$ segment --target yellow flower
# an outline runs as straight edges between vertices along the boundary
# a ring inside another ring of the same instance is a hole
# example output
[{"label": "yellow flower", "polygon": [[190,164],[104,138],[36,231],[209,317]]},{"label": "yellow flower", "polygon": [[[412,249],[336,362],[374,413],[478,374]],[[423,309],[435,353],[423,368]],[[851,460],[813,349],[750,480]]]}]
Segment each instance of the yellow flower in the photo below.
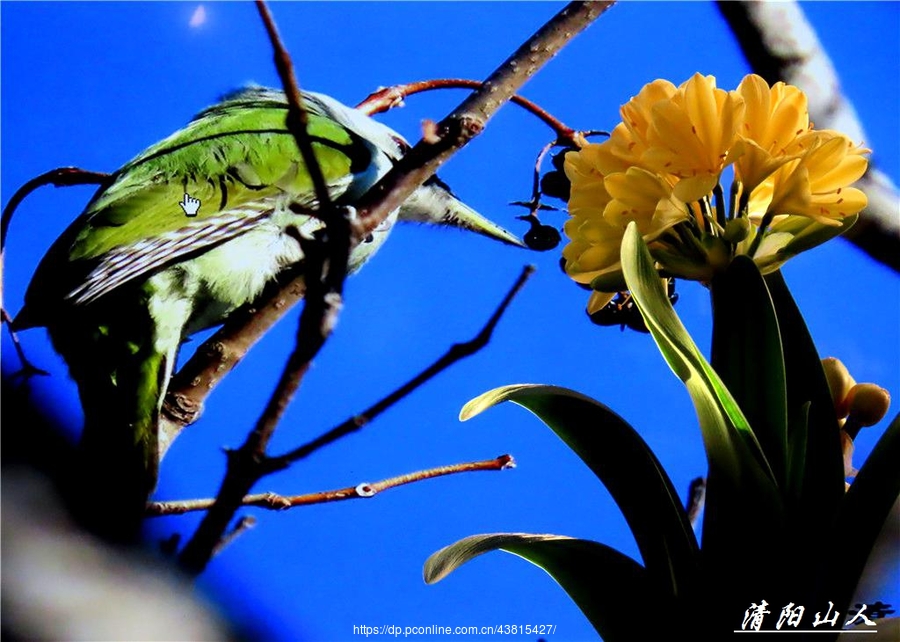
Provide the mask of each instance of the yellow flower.
[{"label": "yellow flower", "polygon": [[571,217],[565,225],[565,233],[572,240],[563,250],[567,273],[577,282],[587,284],[611,265],[617,263],[623,232],[607,222],[603,216],[603,209],[612,200],[605,187],[603,174],[597,169],[599,145],[587,145],[577,154],[567,154],[565,160],[565,171],[573,185],[578,184],[578,189],[572,192],[569,201],[569,213]]},{"label": "yellow flower", "polygon": [[770,88],[764,79],[752,73],[744,78],[734,93],[741,97],[745,106],[738,128],[739,135],[753,141],[763,149],[773,154],[784,153],[792,141],[810,129],[807,101],[805,94],[796,87],[778,81]]},{"label": "yellow flower", "polygon": [[714,76],[695,75],[681,86],[671,99],[658,101],[653,105],[652,116],[647,135],[649,148],[640,159],[646,166],[663,175],[675,176],[678,180],[674,194],[685,202],[696,201],[712,191],[722,171],[731,161],[729,153],[734,143],[736,126],[743,112],[743,102],[739,96],[717,88]]},{"label": "yellow flower", "polygon": [[839,226],[843,219],[862,210],[868,204],[865,194],[856,188],[848,187],[863,175],[867,166],[867,160],[860,154],[868,151],[857,148],[846,136],[828,130],[819,132],[811,132],[795,143],[806,148],[802,155],[778,168],[771,176],[773,197],[767,208],[767,213],[806,216],[825,225]]},{"label": "yellow flower", "polygon": [[[588,145],[565,156],[565,172],[571,183],[570,216],[564,230],[571,241],[563,251],[567,273],[577,282],[608,286],[620,270],[619,254],[624,228],[635,220],[661,271],[677,277],[707,281],[737,254],[749,254],[764,273],[774,270],[790,257],[847,230],[867,203],[863,192],[850,186],[867,170],[866,150],[838,132],[812,129],[804,92],[783,82],[770,86],[757,75],[746,76],[734,92],[718,89],[714,77],[697,74],[678,87],[663,79],[649,83],[620,109],[622,120],[604,143]],[[733,164],[735,181],[730,191],[721,188],[722,171]],[[607,296],[592,297],[594,304]]]},{"label": "yellow flower", "polygon": [[744,104],[744,112],[737,128],[738,137],[734,149],[736,178],[741,182],[744,190],[751,192],[777,169],[798,156],[788,150],[796,150],[796,140],[810,129],[806,96],[798,88],[779,82],[771,87],[759,76],[748,74],[733,93],[741,97]]},{"label": "yellow flower", "polygon": [[641,166],[641,159],[648,149],[648,129],[652,121],[652,107],[658,103],[671,99],[677,90],[673,84],[664,80],[657,80],[644,86],[641,91],[619,110],[623,120],[614,129],[606,143],[592,146],[597,148],[594,153],[597,160],[597,166],[604,175],[619,171],[625,171],[628,167]]},{"label": "yellow flower", "polygon": [[619,270],[621,239],[629,222],[636,221],[645,241],[651,243],[672,226],[687,219],[687,206],[672,195],[672,187],[657,175],[637,167],[631,167],[625,172],[614,173],[605,178],[585,173],[584,156],[571,154],[566,156],[565,169],[571,181],[579,181],[580,189],[570,199],[569,210],[572,217],[565,225],[565,232],[572,240],[563,251],[567,272],[576,282],[589,283],[598,276]]}]

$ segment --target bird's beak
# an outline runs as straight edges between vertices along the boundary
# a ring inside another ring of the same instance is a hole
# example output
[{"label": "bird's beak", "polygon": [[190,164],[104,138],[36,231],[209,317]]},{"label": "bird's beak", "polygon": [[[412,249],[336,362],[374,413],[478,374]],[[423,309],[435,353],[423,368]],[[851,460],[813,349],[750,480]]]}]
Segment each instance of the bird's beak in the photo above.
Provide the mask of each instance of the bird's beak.
[{"label": "bird's beak", "polygon": [[452,194],[448,188],[437,177],[433,177],[412,194],[400,208],[399,219],[403,221],[414,221],[454,227],[471,231],[507,244],[526,248],[524,243],[516,236],[470,208]]}]

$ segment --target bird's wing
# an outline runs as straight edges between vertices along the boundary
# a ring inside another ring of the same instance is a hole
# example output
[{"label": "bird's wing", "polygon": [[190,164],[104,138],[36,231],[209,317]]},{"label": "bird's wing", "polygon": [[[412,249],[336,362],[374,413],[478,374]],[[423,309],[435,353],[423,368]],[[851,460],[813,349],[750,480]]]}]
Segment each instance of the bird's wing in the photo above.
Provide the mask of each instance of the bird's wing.
[{"label": "bird's wing", "polygon": [[[42,300],[42,284],[59,279],[68,283],[65,293],[75,303],[88,303],[130,280],[238,236],[272,213],[272,203],[280,197],[302,208],[314,209],[316,204],[311,183],[293,137],[285,125],[287,105],[281,93],[262,90],[245,90],[199,114],[187,127],[151,147],[116,172],[114,182],[100,191],[47,255],[29,289],[30,299]],[[374,162],[375,149],[351,129],[339,123],[314,101],[310,102],[308,130],[320,167],[335,199],[352,187],[357,177],[366,176]],[[188,216],[180,205],[186,194],[202,203],[195,216]]]}]

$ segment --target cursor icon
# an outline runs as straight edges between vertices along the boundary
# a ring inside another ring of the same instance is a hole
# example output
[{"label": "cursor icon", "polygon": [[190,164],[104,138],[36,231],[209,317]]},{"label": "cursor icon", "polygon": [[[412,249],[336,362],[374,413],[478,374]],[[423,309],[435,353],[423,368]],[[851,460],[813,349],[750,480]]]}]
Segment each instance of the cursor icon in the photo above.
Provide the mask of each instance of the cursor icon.
[{"label": "cursor icon", "polygon": [[183,200],[179,204],[183,210],[185,215],[189,217],[193,217],[196,216],[200,207],[201,203],[199,199],[191,197],[188,193],[185,193]]}]

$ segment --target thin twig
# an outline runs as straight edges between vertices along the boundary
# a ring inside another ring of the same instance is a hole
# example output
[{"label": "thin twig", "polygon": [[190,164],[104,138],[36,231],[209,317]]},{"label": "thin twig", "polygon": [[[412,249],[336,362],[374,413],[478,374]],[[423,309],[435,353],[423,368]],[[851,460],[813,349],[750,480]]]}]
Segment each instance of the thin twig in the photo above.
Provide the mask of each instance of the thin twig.
[{"label": "thin twig", "polygon": [[[734,33],[753,70],[771,83],[782,81],[799,87],[808,96],[810,117],[818,129],[836,129],[858,143],[865,143],[868,139],[851,101],[842,93],[839,77],[826,51],[820,43],[813,27],[807,20],[800,5],[792,1],[772,3],[753,0],[718,0],[718,8]],[[873,258],[900,273],[900,193],[889,177],[870,163],[868,171],[855,185],[868,196],[868,204],[856,224],[843,235]]]},{"label": "thin twig", "polygon": [[294,72],[292,61],[282,42],[276,26],[267,6],[263,0],[256,0],[256,6],[265,27],[274,51],[274,62],[288,102],[287,126],[295,139],[312,182],[319,204],[319,214],[327,215],[332,206],[327,184],[314,152],[311,139],[307,134],[308,117]]},{"label": "thin twig", "polygon": [[[526,266],[512,287],[476,337],[465,343],[455,344],[439,359],[421,373],[359,415],[353,417],[314,440],[281,456],[271,457],[262,456],[248,461],[244,447],[237,451],[230,451],[228,471],[215,501],[194,536],[182,552],[179,558],[182,568],[195,574],[201,572],[211,557],[211,553],[224,530],[243,498],[247,496],[252,485],[264,475],[284,468],[342,437],[358,430],[398,401],[454,363],[475,353],[487,345],[498,322],[514,298],[534,271],[534,266]],[[224,503],[223,497],[230,499],[243,490],[233,505]],[[225,527],[221,527],[221,519],[225,519]],[[217,535],[213,527],[222,529]]]},{"label": "thin twig", "polygon": [[218,555],[238,537],[242,534],[251,529],[256,525],[256,518],[252,516],[242,516],[237,522],[232,530],[224,535],[213,551],[213,556]]},{"label": "thin twig", "polygon": [[[503,455],[494,459],[437,467],[390,478],[374,483],[363,483],[340,489],[300,495],[286,496],[273,493],[264,493],[248,495],[242,500],[242,506],[251,506],[271,510],[285,510],[291,508],[353,499],[370,498],[384,491],[392,488],[442,476],[479,471],[498,471],[515,467],[515,461],[511,455]],[[207,499],[155,502],[148,503],[146,517],[152,517],[178,515],[210,508],[215,500]]]},{"label": "thin twig", "polygon": [[510,204],[526,207],[529,211],[529,216],[520,218],[532,219],[537,220],[537,212],[542,209],[540,199],[541,195],[540,182],[540,172],[543,161],[546,156],[556,144],[554,140],[543,146],[536,159],[533,171],[532,186],[532,193],[530,201],[516,201]]},{"label": "thin twig", "polygon": [[[381,113],[400,105],[406,97],[422,92],[445,89],[480,89],[484,85],[481,81],[466,79],[432,79],[432,80],[413,82],[380,89],[372,93],[355,107],[369,115]],[[543,108],[532,101],[517,94],[510,97],[510,102],[520,106],[544,122],[556,133],[558,144],[568,143],[577,146],[576,131],[566,125]]]},{"label": "thin twig", "polygon": [[28,181],[17,190],[7,204],[0,217],[0,253],[4,251],[8,228],[15,210],[24,199],[39,187],[47,185],[52,185],[56,187],[90,184],[102,185],[112,178],[110,174],[85,170],[75,167],[61,167],[44,173]]},{"label": "thin twig", "polygon": [[265,334],[272,327],[294,306],[303,299],[306,289],[304,276],[301,269],[298,275],[295,270],[281,276],[286,282],[282,285],[276,285],[264,294],[262,299],[254,305],[231,315],[220,330],[200,346],[171,381],[159,422],[159,456],[161,461],[174,440],[185,428],[199,418],[206,398]]},{"label": "thin twig", "polygon": [[534,266],[529,265],[524,267],[518,278],[479,333],[469,341],[452,345],[446,353],[417,375],[371,406],[361,413],[349,418],[337,426],[309,442],[280,456],[274,456],[269,459],[269,465],[273,471],[285,468],[292,463],[300,460],[343,437],[361,429],[379,415],[441,372],[464,358],[476,353],[487,345],[498,322],[515,297],[535,270]]},{"label": "thin twig", "polygon": [[[102,185],[110,180],[110,174],[85,170],[75,167],[61,167],[44,173],[28,181],[17,190],[4,208],[0,220],[0,275],[2,275],[6,241],[9,226],[16,210],[23,200],[40,187],[47,185],[58,187],[91,184]],[[15,350],[22,365],[22,369],[16,374],[27,378],[34,375],[45,375],[50,374],[31,363],[27,358],[12,327],[12,320],[5,308],[0,307],[3,322],[7,324]],[[2,294],[2,284],[0,284],[0,294]]]},{"label": "thin twig", "polygon": [[3,322],[6,326],[15,351],[22,366],[20,370],[11,375],[11,378],[21,377],[25,380],[38,375],[49,376],[49,372],[42,369],[33,364],[27,357],[16,333],[12,328],[12,319],[8,313],[4,308],[0,308],[0,316]]}]

